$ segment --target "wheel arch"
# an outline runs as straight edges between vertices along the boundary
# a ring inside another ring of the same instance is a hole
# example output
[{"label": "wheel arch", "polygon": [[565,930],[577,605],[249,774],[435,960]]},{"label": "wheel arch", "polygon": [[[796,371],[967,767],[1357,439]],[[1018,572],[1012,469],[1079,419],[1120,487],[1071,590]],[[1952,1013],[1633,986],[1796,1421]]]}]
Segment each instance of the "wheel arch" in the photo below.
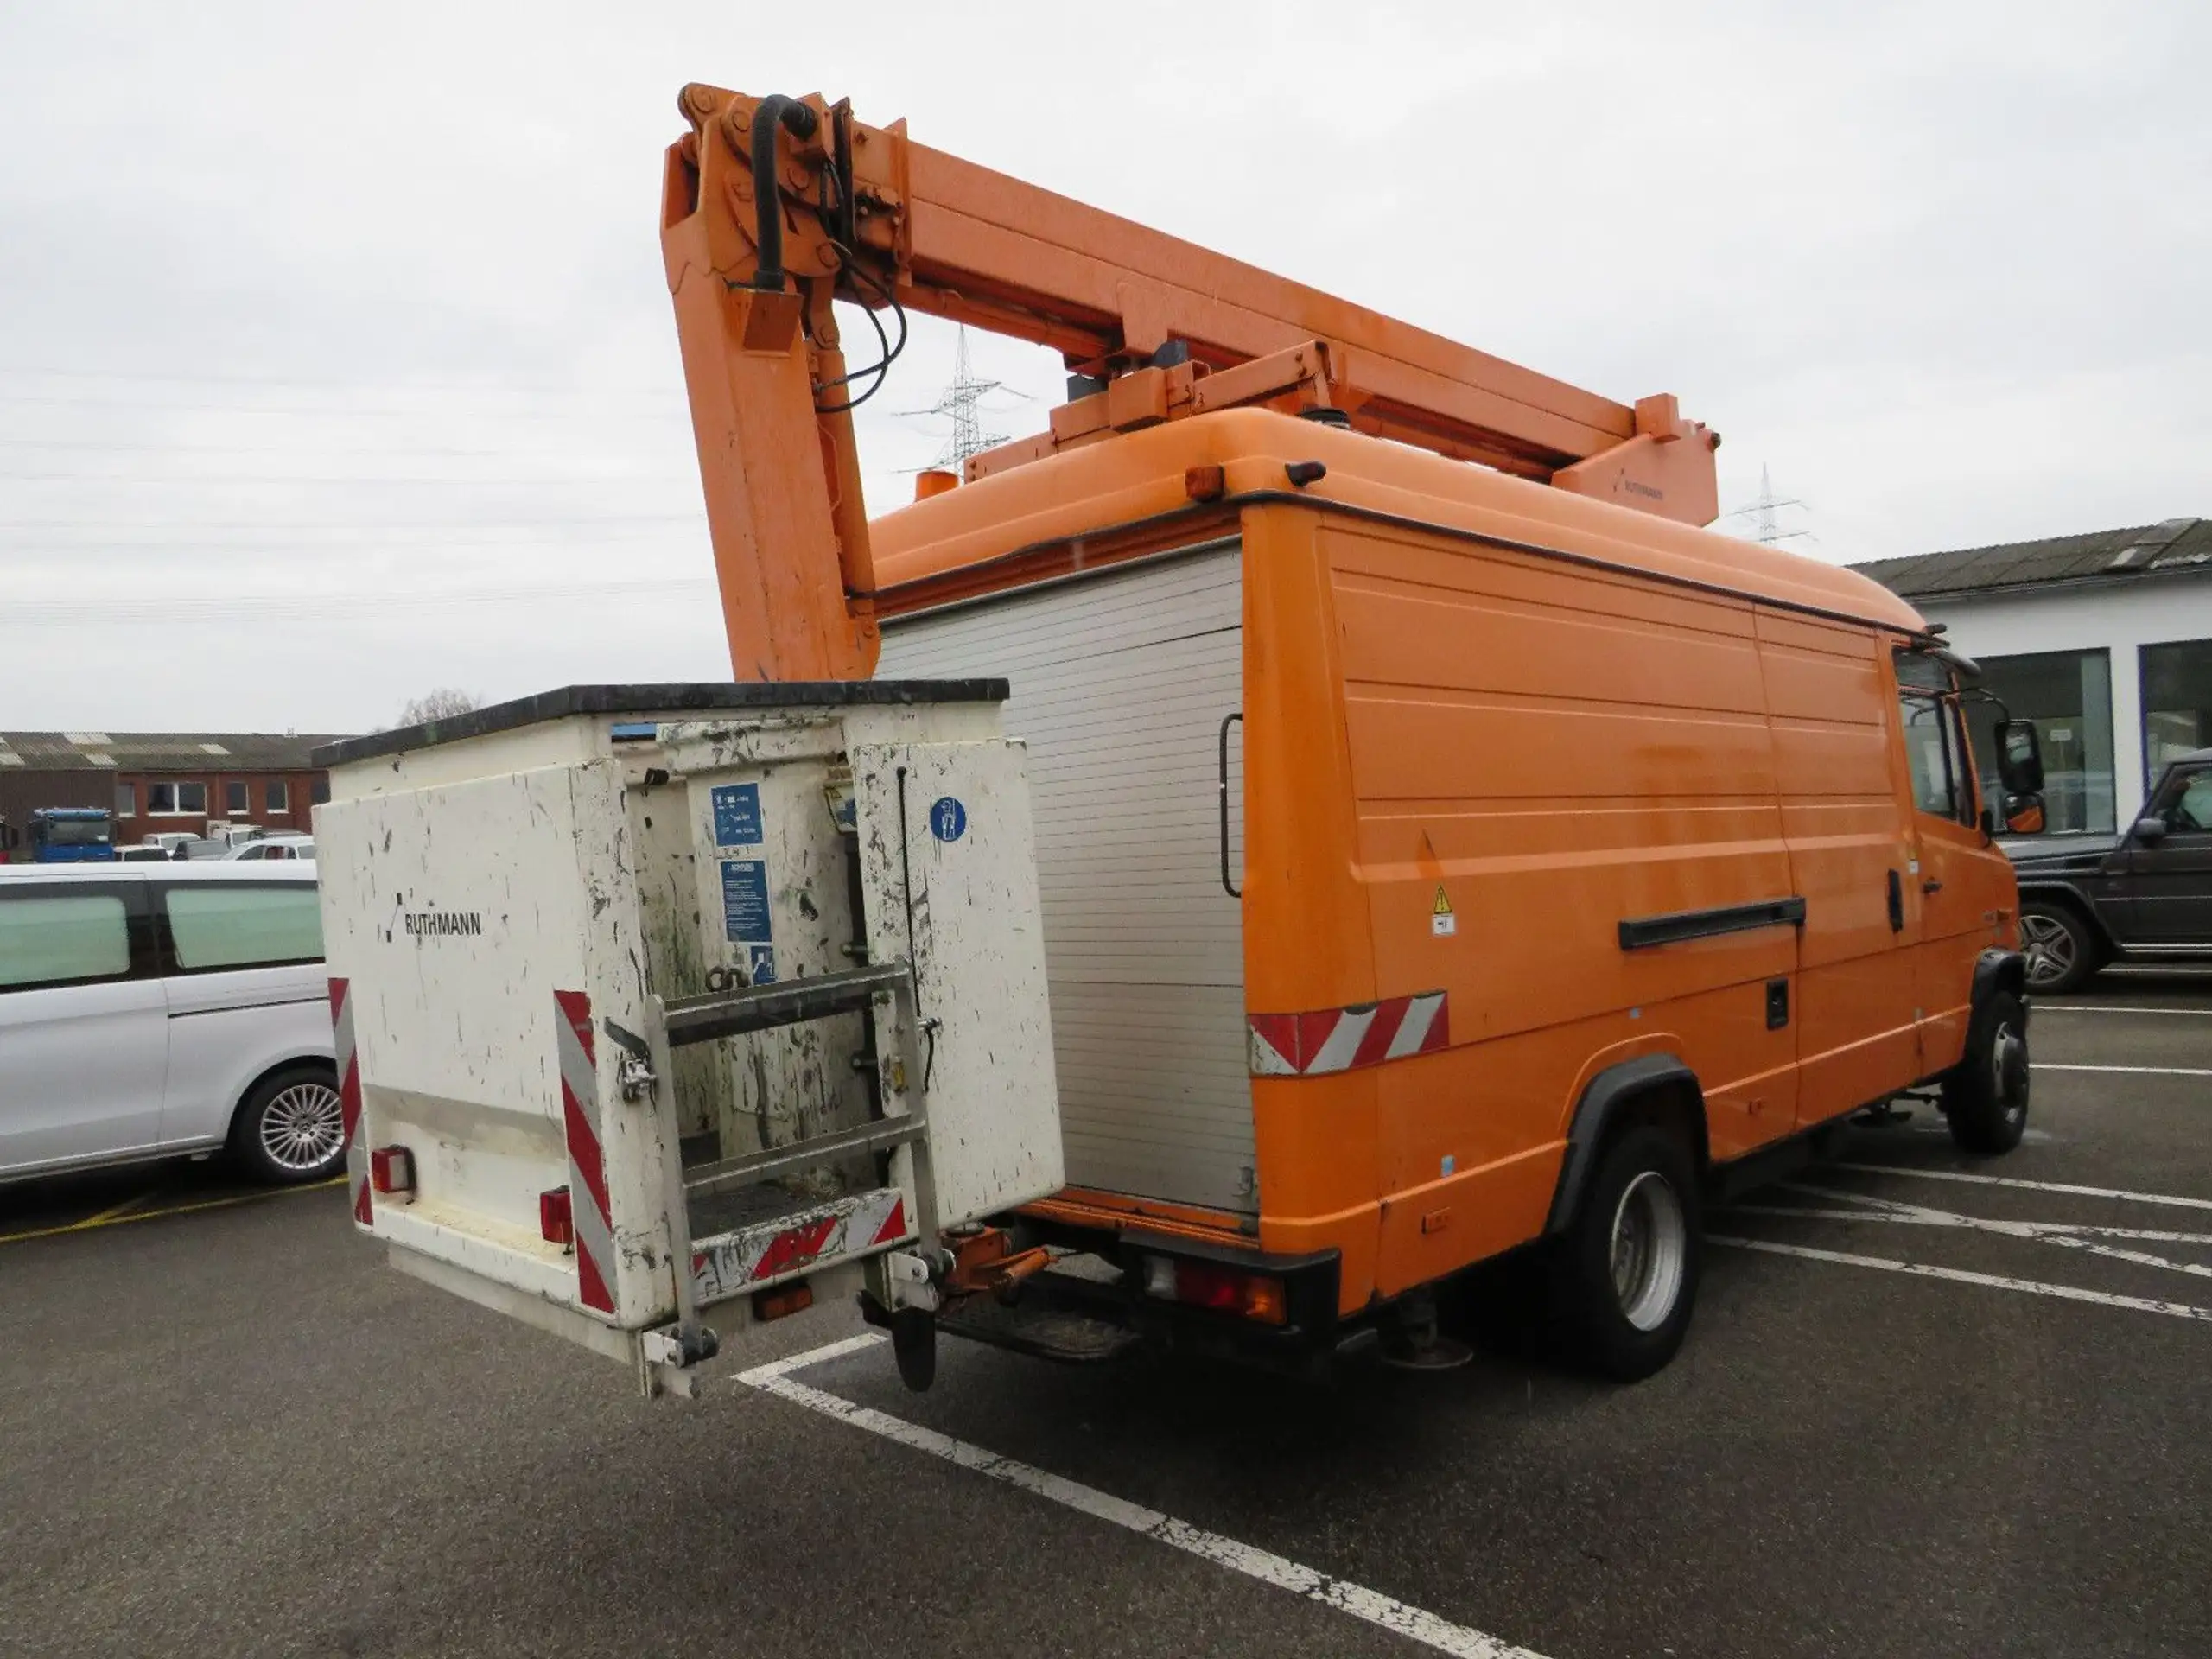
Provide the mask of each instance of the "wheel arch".
[{"label": "wheel arch", "polygon": [[1572,1225],[1596,1169],[1600,1151],[1614,1133],[1627,1123],[1656,1121],[1676,1122],[1688,1138],[1700,1179],[1710,1166],[1704,1095],[1695,1073],[1676,1055],[1661,1051],[1625,1059],[1604,1068],[1584,1087],[1570,1122],[1567,1146],[1544,1230],[1546,1236],[1561,1235]]},{"label": "wheel arch", "polygon": [[1983,1006],[1989,996],[1997,992],[2008,992],[2024,1000],[2026,994],[2026,957],[2023,951],[1994,948],[1981,951],[1974,966],[1971,995],[1972,1006],[1977,1009]]},{"label": "wheel arch", "polygon": [[321,1071],[329,1074],[335,1084],[336,1068],[334,1057],[307,1049],[263,1065],[235,1091],[226,1123],[225,1136],[226,1141],[236,1135],[245,1105],[265,1084],[283,1074],[293,1071]]},{"label": "wheel arch", "polygon": [[2063,881],[2046,880],[2021,883],[2018,891],[2019,905],[2024,909],[2031,901],[2041,900],[2073,911],[2082,920],[2099,950],[2107,958],[2116,953],[2118,946],[2097,906],[2074,885]]}]

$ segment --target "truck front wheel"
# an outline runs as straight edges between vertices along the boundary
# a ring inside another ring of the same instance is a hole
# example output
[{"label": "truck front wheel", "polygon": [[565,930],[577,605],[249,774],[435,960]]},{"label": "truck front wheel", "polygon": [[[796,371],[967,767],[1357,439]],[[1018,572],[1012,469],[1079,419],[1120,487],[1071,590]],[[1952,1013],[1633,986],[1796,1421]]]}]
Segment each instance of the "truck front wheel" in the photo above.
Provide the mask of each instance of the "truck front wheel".
[{"label": "truck front wheel", "polygon": [[1567,1236],[1559,1240],[1553,1262],[1553,1301],[1574,1359],[1602,1376],[1624,1382],[1642,1380],[1663,1368],[1678,1351],[1687,1332],[1700,1272],[1701,1241],[1694,1164],[1680,1139],[1656,1124],[1641,1124],[1622,1132],[1609,1146]]},{"label": "truck front wheel", "polygon": [[2030,1094],[2026,1010],[2021,1000],[2011,992],[1997,991],[1987,996],[1974,1013],[1962,1058],[1942,1080],[1942,1102],[1954,1141],[1963,1150],[1981,1154],[2007,1154],[2019,1144],[2026,1126]]}]

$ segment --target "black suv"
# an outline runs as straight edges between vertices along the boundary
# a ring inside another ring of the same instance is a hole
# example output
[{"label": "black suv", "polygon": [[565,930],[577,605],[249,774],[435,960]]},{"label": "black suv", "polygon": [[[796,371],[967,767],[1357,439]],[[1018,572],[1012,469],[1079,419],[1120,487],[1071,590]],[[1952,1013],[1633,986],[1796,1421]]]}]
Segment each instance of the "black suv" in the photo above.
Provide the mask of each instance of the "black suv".
[{"label": "black suv", "polygon": [[2186,753],[2171,763],[2149,797],[2144,814],[2117,841],[2073,844],[2064,850],[2015,852],[2020,898],[2021,933],[2030,990],[2052,995],[2075,988],[2113,959],[2149,960],[2212,955],[2212,748]]}]

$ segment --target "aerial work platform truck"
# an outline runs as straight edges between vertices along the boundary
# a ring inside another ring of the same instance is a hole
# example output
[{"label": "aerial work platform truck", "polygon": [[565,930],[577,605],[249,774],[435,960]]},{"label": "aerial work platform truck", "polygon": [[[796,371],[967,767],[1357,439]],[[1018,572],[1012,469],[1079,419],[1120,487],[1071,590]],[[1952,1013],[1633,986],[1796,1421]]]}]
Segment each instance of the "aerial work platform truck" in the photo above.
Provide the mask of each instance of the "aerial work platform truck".
[{"label": "aerial work platform truck", "polygon": [[[1961,714],[1975,671],[1897,598],[1851,572],[1714,534],[1716,435],[1663,394],[1623,404],[957,159],[830,102],[686,87],[660,217],[734,677],[713,685],[584,686],[336,747],[317,826],[357,1223],[420,1277],[632,1362],[648,1388],[683,1388],[722,1335],[852,1291],[921,1386],[941,1330],[1065,1360],[1107,1359],[1141,1343],[1311,1374],[1372,1352],[1437,1363],[1436,1287],[1509,1251],[1540,1260],[1562,1333],[1592,1368],[1628,1380],[1666,1363],[1691,1317],[1703,1200],[1814,1152],[1853,1113],[1911,1090],[1937,1102],[1961,1145],[1993,1154],[2018,1142],[2028,1114],[2027,1029],[2012,868],[1991,833],[2033,824],[2042,779],[2032,726],[1999,721],[2001,800],[1978,772]],[[887,378],[914,312],[1007,334],[1061,353],[1070,391],[1044,430],[921,480],[913,505],[868,517],[851,415]],[[853,367],[840,328],[857,315],[870,348]]]}]

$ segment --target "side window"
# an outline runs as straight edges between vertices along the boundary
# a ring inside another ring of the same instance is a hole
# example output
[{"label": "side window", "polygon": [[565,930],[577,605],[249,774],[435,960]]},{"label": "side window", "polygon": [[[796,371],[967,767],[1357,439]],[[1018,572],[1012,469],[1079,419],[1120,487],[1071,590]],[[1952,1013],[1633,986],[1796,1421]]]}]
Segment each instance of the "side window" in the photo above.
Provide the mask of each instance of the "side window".
[{"label": "side window", "polygon": [[130,969],[130,935],[125,902],[122,895],[108,893],[43,893],[19,891],[0,896],[0,989],[15,989],[122,977]]},{"label": "side window", "polygon": [[162,899],[177,965],[185,972],[318,961],[323,954],[317,888],[304,882],[265,887],[210,881],[167,888]]},{"label": "side window", "polygon": [[1941,665],[1916,652],[1898,652],[1895,660],[1899,685],[1900,719],[1915,805],[1918,810],[1967,824],[1974,822],[1974,794],[1965,738],[1955,699],[1944,695],[1949,689],[1948,676]]},{"label": "side window", "polygon": [[2212,832],[2212,770],[2196,772],[2189,777],[2183,788],[2165,812],[2170,829],[2180,832]]}]

